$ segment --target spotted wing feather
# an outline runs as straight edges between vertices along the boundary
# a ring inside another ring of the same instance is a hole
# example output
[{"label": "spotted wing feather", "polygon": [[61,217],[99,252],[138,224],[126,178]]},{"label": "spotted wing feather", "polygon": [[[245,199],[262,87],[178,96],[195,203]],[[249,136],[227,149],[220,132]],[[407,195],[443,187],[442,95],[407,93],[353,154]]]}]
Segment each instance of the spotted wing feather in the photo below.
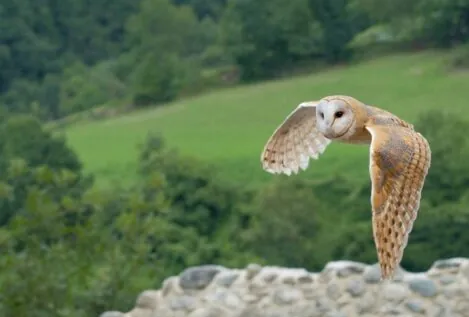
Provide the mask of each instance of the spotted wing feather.
[{"label": "spotted wing feather", "polygon": [[382,279],[392,279],[396,269],[402,259],[407,242],[419,209],[422,190],[431,161],[431,151],[428,143],[422,135],[408,127],[394,126],[369,125],[365,126],[372,136],[372,140],[370,148],[370,174],[372,186],[371,204],[372,208],[372,221],[373,233],[382,275]]},{"label": "spotted wing feather", "polygon": [[261,156],[261,160],[263,169],[273,174],[282,173],[289,175],[293,173],[297,173],[300,169],[304,170],[308,167],[310,158],[316,159],[323,153],[327,146],[331,141],[323,136],[316,128],[316,102],[306,102],[301,104],[293,111],[289,115],[285,120],[274,132],[267,142]]}]

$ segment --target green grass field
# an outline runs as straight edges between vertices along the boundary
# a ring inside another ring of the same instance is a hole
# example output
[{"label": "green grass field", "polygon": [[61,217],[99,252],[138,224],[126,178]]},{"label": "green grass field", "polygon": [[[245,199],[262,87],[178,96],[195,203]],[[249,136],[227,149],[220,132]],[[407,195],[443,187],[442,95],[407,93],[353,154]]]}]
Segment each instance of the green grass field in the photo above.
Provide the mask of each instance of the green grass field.
[{"label": "green grass field", "polygon": [[[118,181],[129,183],[135,176],[138,146],[149,131],[160,132],[166,140],[168,145],[179,149],[184,153],[215,163],[223,175],[249,186],[276,177],[262,171],[260,167],[260,154],[266,141],[277,126],[301,101],[317,99],[329,94],[344,94],[351,95],[363,101],[389,110],[411,122],[422,112],[432,108],[440,108],[467,116],[469,108],[469,72],[449,72],[445,67],[448,54],[434,52],[414,53],[380,58],[353,66],[342,66],[316,74],[221,90],[196,97],[179,101],[170,105],[136,112],[123,116],[102,121],[75,124],[66,130],[68,141],[77,152],[84,163],[87,171],[95,173],[99,184]],[[332,174],[345,175],[358,178],[368,178],[368,147],[332,144],[319,160],[311,162],[309,169],[298,177],[319,177]]]}]

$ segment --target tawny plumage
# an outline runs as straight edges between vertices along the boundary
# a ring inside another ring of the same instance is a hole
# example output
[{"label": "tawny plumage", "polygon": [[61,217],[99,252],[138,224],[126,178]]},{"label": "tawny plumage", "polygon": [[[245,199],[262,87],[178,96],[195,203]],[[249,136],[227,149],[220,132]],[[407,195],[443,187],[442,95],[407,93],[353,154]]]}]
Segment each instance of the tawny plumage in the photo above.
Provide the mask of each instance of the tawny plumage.
[{"label": "tawny plumage", "polygon": [[336,95],[326,97],[318,101],[306,102],[300,104],[275,131],[266,144],[261,157],[262,167],[270,173],[282,173],[290,175],[308,167],[310,158],[317,159],[331,141],[355,144],[368,144],[370,148],[370,164],[369,170],[372,187],[371,198],[373,235],[383,279],[392,279],[401,260],[420,205],[421,194],[431,161],[431,151],[427,140],[408,123],[389,112],[363,103],[349,96]]}]

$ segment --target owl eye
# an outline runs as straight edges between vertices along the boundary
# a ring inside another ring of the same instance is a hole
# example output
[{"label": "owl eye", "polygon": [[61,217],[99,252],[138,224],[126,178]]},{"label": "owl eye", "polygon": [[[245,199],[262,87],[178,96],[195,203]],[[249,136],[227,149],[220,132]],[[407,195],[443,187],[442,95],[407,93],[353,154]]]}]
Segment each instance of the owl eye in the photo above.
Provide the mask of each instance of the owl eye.
[{"label": "owl eye", "polygon": [[335,117],[338,118],[342,117],[344,113],[343,111],[339,111],[335,113]]}]

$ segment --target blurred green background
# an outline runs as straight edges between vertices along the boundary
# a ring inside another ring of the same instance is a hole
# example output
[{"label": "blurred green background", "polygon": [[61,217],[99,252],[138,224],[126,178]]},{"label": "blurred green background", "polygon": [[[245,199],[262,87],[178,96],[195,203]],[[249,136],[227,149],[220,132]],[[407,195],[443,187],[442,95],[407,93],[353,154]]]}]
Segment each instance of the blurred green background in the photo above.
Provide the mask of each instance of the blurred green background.
[{"label": "blurred green background", "polygon": [[260,154],[271,133],[300,102],[334,94],[346,94],[392,112],[412,123],[428,140],[432,149],[432,165],[423,191],[420,212],[409,240],[401,266],[410,271],[426,270],[438,258],[469,256],[467,228],[469,223],[469,145],[466,134],[469,129],[469,0],[382,1],[374,0],[140,0],[52,1],[13,0],[0,2],[0,238],[0,316],[20,316],[84,316],[97,315],[110,308],[125,311],[132,307],[136,295],[144,289],[159,288],[162,280],[192,265],[213,263],[239,268],[251,263],[303,267],[312,271],[321,270],[328,261],[345,259],[373,263],[377,260],[371,229],[370,184],[368,170],[368,147],[334,144],[304,172],[294,176],[270,175],[261,169]]}]

